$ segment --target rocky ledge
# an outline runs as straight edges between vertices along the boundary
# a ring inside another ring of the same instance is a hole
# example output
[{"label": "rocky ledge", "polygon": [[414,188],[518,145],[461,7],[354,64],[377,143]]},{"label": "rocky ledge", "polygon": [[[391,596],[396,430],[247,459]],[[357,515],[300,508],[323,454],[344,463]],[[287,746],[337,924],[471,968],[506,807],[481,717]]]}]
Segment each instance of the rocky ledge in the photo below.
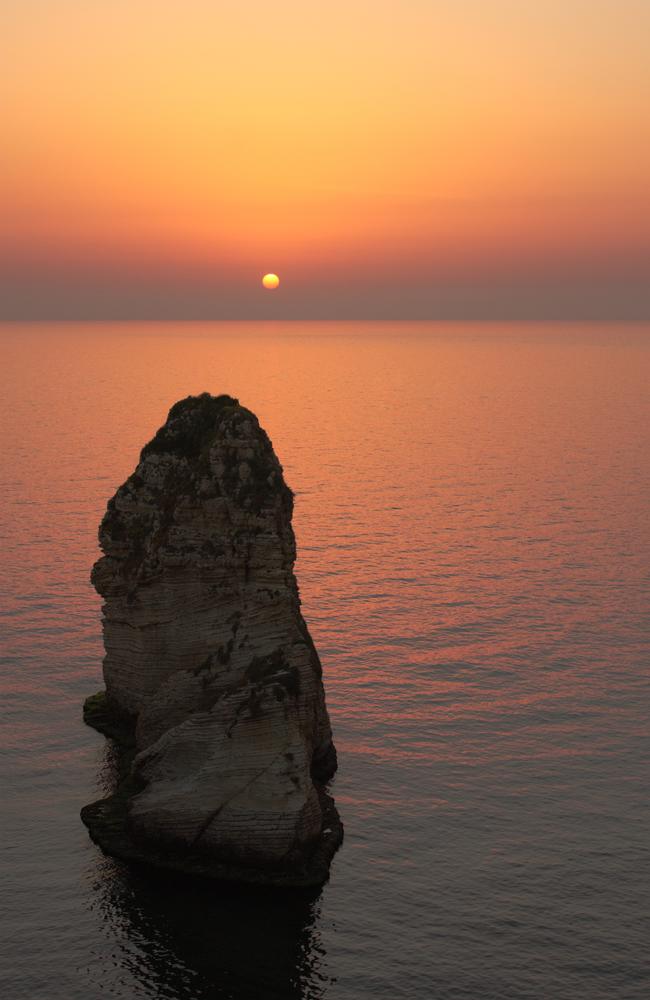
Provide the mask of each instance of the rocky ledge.
[{"label": "rocky ledge", "polygon": [[93,838],[109,855],[222,879],[279,885],[318,885],[327,878],[330,861],[342,839],[342,824],[325,786],[337,767],[324,693],[320,660],[301,613],[294,568],[296,549],[291,525],[293,499],[270,441],[254,415],[231,397],[205,394],[175,403],[163,427],[142,451],[137,468],[109,502],[98,535],[103,555],[93,567],[91,581],[104,600],[105,691],[86,700],[84,720],[117,742],[121,750],[121,780],[113,796],[84,807],[81,815]]}]

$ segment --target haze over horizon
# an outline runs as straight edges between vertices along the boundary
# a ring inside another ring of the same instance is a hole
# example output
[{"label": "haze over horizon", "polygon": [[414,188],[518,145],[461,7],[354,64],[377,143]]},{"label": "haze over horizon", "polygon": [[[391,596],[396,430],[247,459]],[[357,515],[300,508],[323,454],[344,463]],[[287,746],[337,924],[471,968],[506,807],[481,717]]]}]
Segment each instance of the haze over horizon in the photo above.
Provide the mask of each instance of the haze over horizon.
[{"label": "haze over horizon", "polygon": [[[78,0],[5,0],[0,13],[4,72],[0,84],[5,144],[0,191],[0,320],[88,319],[650,319],[650,4],[645,0],[550,0],[544,5],[511,0],[373,0],[306,5],[295,0],[212,4],[205,0],[115,0],[110,5]],[[267,293],[259,281],[268,270],[281,276],[280,289]]]}]

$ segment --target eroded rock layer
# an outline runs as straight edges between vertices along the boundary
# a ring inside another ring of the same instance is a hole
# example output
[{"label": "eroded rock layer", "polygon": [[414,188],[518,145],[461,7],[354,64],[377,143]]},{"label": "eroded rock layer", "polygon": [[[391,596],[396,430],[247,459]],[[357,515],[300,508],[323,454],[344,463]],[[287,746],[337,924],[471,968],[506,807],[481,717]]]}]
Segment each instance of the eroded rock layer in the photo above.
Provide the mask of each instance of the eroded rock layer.
[{"label": "eroded rock layer", "polygon": [[91,581],[104,599],[105,694],[87,700],[85,719],[120,742],[129,756],[123,782],[115,795],[85,808],[81,814],[93,837],[111,854],[221,877],[282,884],[322,883],[343,832],[337,812],[322,787],[337,767],[324,694],[320,661],[302,616],[294,572],[295,540],[291,524],[293,498],[269,439],[254,415],[231,397],[204,394],[177,402],[153,440],[143,450],[136,470],[110,500],[98,534],[103,555],[94,566]]}]

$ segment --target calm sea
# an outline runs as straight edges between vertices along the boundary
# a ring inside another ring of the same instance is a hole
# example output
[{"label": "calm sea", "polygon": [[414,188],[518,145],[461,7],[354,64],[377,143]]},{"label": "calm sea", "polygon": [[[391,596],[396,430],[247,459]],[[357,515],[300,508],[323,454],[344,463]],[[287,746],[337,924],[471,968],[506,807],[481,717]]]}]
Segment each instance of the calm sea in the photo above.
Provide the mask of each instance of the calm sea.
[{"label": "calm sea", "polygon": [[[103,998],[334,1000],[642,1000],[650,991],[649,928],[648,713],[650,641],[650,327],[390,324],[8,325],[1,329],[2,719],[2,1000],[99,1000]],[[79,808],[105,791],[114,767],[109,745],[81,722],[82,700],[101,687],[100,605],[88,581],[104,506],[176,399],[205,390],[233,395],[259,414],[296,493],[297,571],[307,620],[321,654],[340,764],[333,790],[347,830],[328,885],[313,897],[240,890],[130,869],[101,855],[79,820]]]}]

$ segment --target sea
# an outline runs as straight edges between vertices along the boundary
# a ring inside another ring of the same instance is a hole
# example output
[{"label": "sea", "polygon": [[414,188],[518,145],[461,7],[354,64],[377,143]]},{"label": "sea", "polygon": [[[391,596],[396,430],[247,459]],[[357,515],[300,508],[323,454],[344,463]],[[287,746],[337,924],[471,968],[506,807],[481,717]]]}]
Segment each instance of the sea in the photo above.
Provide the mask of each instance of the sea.
[{"label": "sea", "polygon": [[[362,323],[150,323],[138,324],[19,324],[0,327],[2,748],[0,997],[4,1000],[546,1000],[646,1000],[650,992],[650,765],[650,325]],[[203,391],[232,394],[260,417],[296,495],[297,575],[306,619],[320,654],[340,766],[331,787],[345,825],[345,840],[321,892],[254,890],[131,867],[102,855],[79,820],[80,808],[109,790],[115,767],[112,745],[82,723],[82,700],[102,687],[101,602],[88,582],[103,510],[176,400]]]}]

